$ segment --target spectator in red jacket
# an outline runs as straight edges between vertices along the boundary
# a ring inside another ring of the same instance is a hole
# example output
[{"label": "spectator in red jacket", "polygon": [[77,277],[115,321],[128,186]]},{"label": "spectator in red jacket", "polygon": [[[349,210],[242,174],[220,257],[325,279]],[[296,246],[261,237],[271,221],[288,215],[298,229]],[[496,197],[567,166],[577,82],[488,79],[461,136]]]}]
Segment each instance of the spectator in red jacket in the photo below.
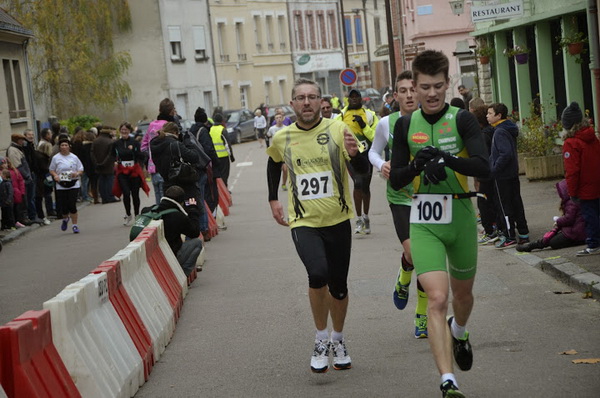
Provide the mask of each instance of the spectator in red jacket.
[{"label": "spectator in red jacket", "polygon": [[587,248],[577,252],[577,256],[586,256],[600,253],[600,142],[588,120],[584,118],[581,110],[577,102],[573,102],[563,111],[562,118],[563,128],[567,131],[563,149],[564,164],[569,196],[572,200],[580,202],[581,210],[585,223],[586,239]]}]

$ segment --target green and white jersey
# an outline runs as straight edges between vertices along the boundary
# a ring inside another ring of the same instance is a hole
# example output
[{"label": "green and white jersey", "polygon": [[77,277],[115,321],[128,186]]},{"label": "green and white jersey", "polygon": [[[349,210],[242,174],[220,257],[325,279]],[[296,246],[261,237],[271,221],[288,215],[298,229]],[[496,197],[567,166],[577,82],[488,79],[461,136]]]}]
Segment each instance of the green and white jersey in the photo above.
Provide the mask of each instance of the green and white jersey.
[{"label": "green and white jersey", "polygon": [[[455,156],[468,158],[469,156],[457,128],[456,118],[459,108],[450,106],[445,115],[438,120],[434,125],[429,124],[422,114],[422,109],[420,109],[412,113],[407,139],[412,159],[418,151],[426,146],[430,145]],[[469,192],[467,177],[454,171],[446,166],[446,171],[448,178],[442,183],[436,185],[430,184],[426,186],[422,185],[420,176],[414,179],[414,189],[416,193],[460,193]]]},{"label": "green and white jersey", "polygon": [[274,136],[272,144],[267,150],[267,154],[276,162],[285,162],[288,168],[290,189],[288,189],[288,205],[289,223],[292,228],[301,226],[314,227],[325,227],[335,225],[354,217],[348,179],[347,162],[351,159],[344,146],[344,130],[349,129],[343,122],[323,118],[319,124],[310,130],[304,130],[297,127],[296,123],[282,129]]}]

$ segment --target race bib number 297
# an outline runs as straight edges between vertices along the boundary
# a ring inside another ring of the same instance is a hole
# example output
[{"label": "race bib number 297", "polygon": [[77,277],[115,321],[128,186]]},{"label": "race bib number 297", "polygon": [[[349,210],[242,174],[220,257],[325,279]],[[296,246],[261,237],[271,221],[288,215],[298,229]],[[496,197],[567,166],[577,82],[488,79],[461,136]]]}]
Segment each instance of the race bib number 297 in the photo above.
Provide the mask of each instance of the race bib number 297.
[{"label": "race bib number 297", "polygon": [[449,224],[452,220],[452,197],[448,195],[420,194],[421,195],[414,195],[411,207],[410,222],[415,223],[440,224]]},{"label": "race bib number 297", "polygon": [[297,184],[298,196],[300,200],[318,199],[333,196],[333,189],[332,174],[330,170],[321,172],[298,175],[297,180]]}]

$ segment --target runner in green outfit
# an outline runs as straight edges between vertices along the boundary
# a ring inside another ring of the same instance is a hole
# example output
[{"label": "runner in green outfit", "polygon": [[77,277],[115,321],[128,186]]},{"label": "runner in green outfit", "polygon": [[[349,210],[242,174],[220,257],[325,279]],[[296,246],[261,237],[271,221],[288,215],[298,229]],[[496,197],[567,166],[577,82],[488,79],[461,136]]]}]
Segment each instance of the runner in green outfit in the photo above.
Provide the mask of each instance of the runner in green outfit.
[{"label": "runner in green outfit", "polygon": [[[413,263],[419,280],[428,296],[428,339],[441,379],[442,397],[461,398],[465,396],[459,389],[453,370],[452,353],[460,369],[464,371],[471,369],[473,357],[466,325],[472,309],[474,300],[472,292],[477,261],[477,233],[475,213],[470,198],[476,194],[469,192],[467,176],[486,177],[489,173],[488,157],[476,118],[469,112],[445,104],[445,98],[449,85],[449,60],[441,51],[427,50],[415,56],[412,66],[415,89],[421,108],[408,116],[404,116],[395,124],[390,175],[391,188],[399,189],[413,181],[414,192],[410,218],[410,232]],[[453,295],[452,304],[454,315],[446,321],[450,288]]]}]

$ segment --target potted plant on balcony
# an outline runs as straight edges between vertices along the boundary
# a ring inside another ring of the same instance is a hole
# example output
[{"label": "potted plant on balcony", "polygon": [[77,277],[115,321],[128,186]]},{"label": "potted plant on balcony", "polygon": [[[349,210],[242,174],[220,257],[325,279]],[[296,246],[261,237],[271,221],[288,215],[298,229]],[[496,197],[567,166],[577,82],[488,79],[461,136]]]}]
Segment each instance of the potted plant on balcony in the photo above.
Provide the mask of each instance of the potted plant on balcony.
[{"label": "potted plant on balcony", "polygon": [[476,50],[476,54],[479,56],[480,62],[482,65],[489,64],[490,60],[490,56],[491,58],[495,53],[495,48],[490,46],[485,42],[482,42],[478,47]]},{"label": "potted plant on balcony", "polygon": [[526,64],[528,60],[528,55],[530,51],[531,50],[524,46],[515,45],[514,47],[505,49],[503,52],[507,57],[514,57],[517,64]]},{"label": "potted plant on balcony", "polygon": [[582,63],[581,57],[577,57],[577,56],[587,51],[584,47],[585,43],[587,43],[588,39],[584,32],[575,32],[570,34],[556,37],[559,47],[556,53],[560,54],[561,51],[566,50],[572,56],[576,57],[576,63]]}]

